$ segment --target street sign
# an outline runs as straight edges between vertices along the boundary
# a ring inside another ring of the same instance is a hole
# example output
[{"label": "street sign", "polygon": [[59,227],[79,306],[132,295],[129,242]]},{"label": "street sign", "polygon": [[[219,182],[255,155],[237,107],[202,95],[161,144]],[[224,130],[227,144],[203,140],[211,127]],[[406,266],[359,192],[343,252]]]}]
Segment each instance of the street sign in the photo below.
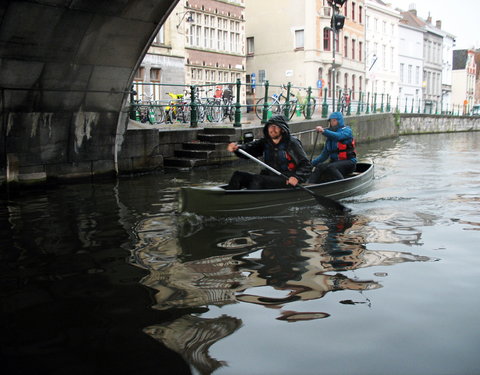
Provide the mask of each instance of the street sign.
[{"label": "street sign", "polygon": [[317,88],[320,89],[323,87],[323,82],[321,81],[324,81],[320,79],[318,80],[317,81]]},{"label": "street sign", "polygon": [[257,74],[253,73],[251,75],[251,88],[256,88],[256,75]]}]

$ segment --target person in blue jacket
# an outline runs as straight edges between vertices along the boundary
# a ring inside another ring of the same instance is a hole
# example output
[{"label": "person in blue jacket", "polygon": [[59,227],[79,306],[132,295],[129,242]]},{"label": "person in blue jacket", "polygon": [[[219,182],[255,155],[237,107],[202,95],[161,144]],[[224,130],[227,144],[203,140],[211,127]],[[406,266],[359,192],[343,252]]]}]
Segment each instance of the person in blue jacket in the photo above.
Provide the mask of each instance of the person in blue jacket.
[{"label": "person in blue jacket", "polygon": [[[318,183],[343,179],[348,175],[355,171],[357,161],[355,149],[355,142],[351,128],[345,125],[343,116],[341,112],[332,112],[328,118],[329,128],[325,129],[321,126],[316,127],[317,131],[327,138],[324,147],[320,155],[313,160],[312,164],[315,168],[308,181],[311,183]],[[328,163],[323,163],[328,160]]]}]

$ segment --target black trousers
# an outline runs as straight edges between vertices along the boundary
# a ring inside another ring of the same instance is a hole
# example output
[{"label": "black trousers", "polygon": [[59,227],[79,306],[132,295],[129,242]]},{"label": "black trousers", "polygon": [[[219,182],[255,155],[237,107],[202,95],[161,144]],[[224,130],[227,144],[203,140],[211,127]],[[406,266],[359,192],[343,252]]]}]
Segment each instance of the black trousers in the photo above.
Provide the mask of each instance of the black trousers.
[{"label": "black trousers", "polygon": [[317,165],[314,171],[311,175],[308,181],[310,183],[319,183],[338,180],[344,179],[348,175],[355,171],[356,163],[350,160],[340,160],[327,163]]},{"label": "black trousers", "polygon": [[286,188],[287,186],[285,178],[281,176],[271,175],[255,174],[247,172],[239,171],[235,171],[232,176],[226,189],[229,190],[252,189],[252,190],[259,189],[265,189]]}]

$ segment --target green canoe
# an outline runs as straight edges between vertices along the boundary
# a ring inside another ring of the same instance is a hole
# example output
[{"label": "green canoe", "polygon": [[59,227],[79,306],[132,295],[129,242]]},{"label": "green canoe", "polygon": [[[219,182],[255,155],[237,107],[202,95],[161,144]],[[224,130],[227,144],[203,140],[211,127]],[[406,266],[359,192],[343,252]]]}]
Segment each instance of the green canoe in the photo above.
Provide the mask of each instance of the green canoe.
[{"label": "green canoe", "polygon": [[[264,216],[277,215],[286,211],[289,207],[296,206],[313,205],[317,203],[314,197],[303,190],[296,188],[253,190],[225,190],[225,185],[210,187],[181,187],[179,194],[179,211],[193,213],[204,216],[224,217],[229,216]],[[357,163],[356,172],[344,179],[325,183],[304,185],[317,194],[336,200],[366,192],[373,181],[373,164],[367,163]]]}]

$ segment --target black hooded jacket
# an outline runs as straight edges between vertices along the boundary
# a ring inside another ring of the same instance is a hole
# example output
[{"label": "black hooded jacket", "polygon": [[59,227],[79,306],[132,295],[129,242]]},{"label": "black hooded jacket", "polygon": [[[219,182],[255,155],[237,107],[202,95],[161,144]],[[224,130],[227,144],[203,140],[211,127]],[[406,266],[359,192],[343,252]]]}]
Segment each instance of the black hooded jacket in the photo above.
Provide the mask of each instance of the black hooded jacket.
[{"label": "black hooded jacket", "polygon": [[[256,157],[263,157],[265,163],[289,177],[294,176],[301,182],[306,182],[311,173],[312,166],[305,152],[299,139],[291,135],[286,117],[282,115],[273,115],[265,124],[263,129],[264,137],[242,145],[239,148]],[[279,144],[275,144],[271,139],[268,133],[268,127],[273,124],[279,126],[282,130],[282,138]],[[276,175],[267,169],[263,169],[261,174],[272,175]],[[236,152],[237,157],[248,158],[237,152]]]}]

